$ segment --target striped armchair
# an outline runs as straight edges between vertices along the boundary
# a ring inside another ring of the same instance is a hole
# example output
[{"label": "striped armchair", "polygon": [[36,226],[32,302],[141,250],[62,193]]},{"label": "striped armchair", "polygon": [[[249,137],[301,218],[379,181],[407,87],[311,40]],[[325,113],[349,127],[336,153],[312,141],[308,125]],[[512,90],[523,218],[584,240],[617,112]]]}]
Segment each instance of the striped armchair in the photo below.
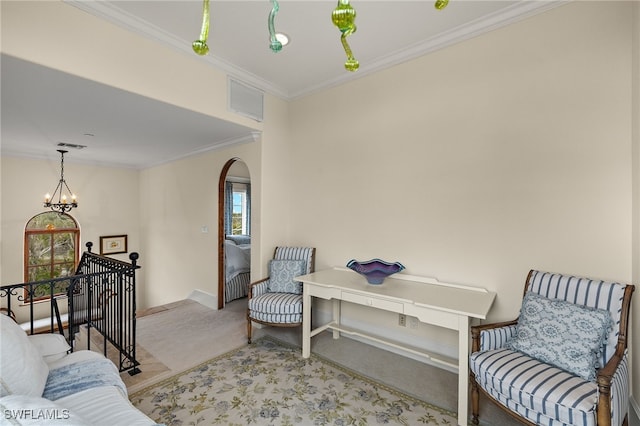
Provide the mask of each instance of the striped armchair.
[{"label": "striped armchair", "polygon": [[269,277],[250,284],[248,295],[247,326],[248,342],[251,343],[253,322],[268,325],[282,327],[294,327],[302,324],[302,284],[292,279],[293,277],[307,274],[314,271],[315,261],[315,248],[303,247],[276,247],[273,258],[269,264]]},{"label": "striped armchair", "polygon": [[[595,426],[628,425],[629,382],[628,371],[627,334],[630,303],[635,286],[531,270],[525,284],[523,304],[519,318],[513,321],[472,327],[472,352],[470,359],[473,423],[478,425],[480,392],[521,422],[527,425],[565,426],[570,425]],[[588,346],[589,337],[582,337],[581,332],[596,334],[593,324],[582,328],[582,321],[587,322],[599,315],[602,319],[601,338]],[[580,352],[586,356],[578,358],[579,351],[569,342],[579,335],[578,345],[594,347]],[[586,320],[572,318],[569,312],[580,311],[575,315],[586,315]],[[581,371],[571,371],[575,366],[592,366]],[[567,355],[570,367],[562,366],[562,358]],[[570,339],[562,338],[561,331],[566,331]],[[545,325],[545,316],[552,319]],[[528,325],[527,319],[533,319],[533,324]],[[571,327],[561,327],[564,321]],[[553,341],[555,334],[560,340]]]}]

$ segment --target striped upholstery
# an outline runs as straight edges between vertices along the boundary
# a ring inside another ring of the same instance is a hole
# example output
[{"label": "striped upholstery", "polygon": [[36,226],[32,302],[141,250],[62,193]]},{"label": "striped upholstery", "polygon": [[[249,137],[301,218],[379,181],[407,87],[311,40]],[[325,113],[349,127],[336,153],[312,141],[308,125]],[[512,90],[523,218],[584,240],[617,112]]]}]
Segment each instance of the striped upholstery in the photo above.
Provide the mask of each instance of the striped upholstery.
[{"label": "striped upholstery", "polygon": [[306,261],[306,275],[312,271],[313,263],[312,259],[313,253],[313,248],[305,247],[277,247],[275,252],[274,259],[277,260],[302,260]]},{"label": "striped upholstery", "polygon": [[586,381],[576,376],[515,351],[507,349],[498,349],[484,352],[477,352],[471,355],[470,366],[479,384],[493,395],[506,402],[512,401],[526,410],[526,417],[539,424],[539,414],[544,415],[563,424],[573,425],[578,424],[588,426],[595,425],[595,407],[597,400],[597,387],[595,382]]},{"label": "striped upholstery", "polygon": [[[300,324],[302,321],[302,294],[297,294],[268,292],[269,279],[253,286],[252,295],[248,302],[249,320],[254,320],[275,325],[282,324]],[[274,260],[303,260],[306,262],[305,267],[305,273],[309,273],[313,271],[314,263],[314,249],[307,247],[277,247],[274,254]]]},{"label": "striped upholstery", "polygon": [[[598,383],[586,381],[577,376],[516,351],[505,348],[505,343],[515,335],[516,326],[488,328],[480,330],[479,351],[470,355],[470,368],[478,385],[499,402],[535,424],[551,426],[565,426],[572,425],[597,426]],[[578,305],[609,310],[615,324],[602,351],[599,361],[602,368],[614,354],[618,340],[623,302],[626,285],[617,283],[536,271],[531,271],[525,289],[549,298],[568,301]],[[628,410],[629,392],[627,351],[614,374],[611,384],[611,425],[621,425]]]},{"label": "striped upholstery", "polygon": [[250,299],[249,304],[249,308],[254,318],[263,321],[273,323],[299,323],[302,319],[302,295],[287,293],[266,293],[257,297]]},{"label": "striped upholstery", "polygon": [[486,351],[505,347],[506,343],[516,334],[516,325],[502,327],[486,330],[482,330],[480,334],[480,351]]},{"label": "striped upholstery", "polygon": [[225,302],[229,302],[233,300],[247,296],[249,283],[250,283],[250,272],[247,272],[239,274],[230,280],[225,284]]},{"label": "striped upholstery", "polygon": [[614,374],[611,386],[611,409],[612,425],[618,425],[622,424],[625,415],[629,409],[629,397],[630,393],[628,377],[629,377],[628,355],[628,351],[625,351],[622,361]]}]

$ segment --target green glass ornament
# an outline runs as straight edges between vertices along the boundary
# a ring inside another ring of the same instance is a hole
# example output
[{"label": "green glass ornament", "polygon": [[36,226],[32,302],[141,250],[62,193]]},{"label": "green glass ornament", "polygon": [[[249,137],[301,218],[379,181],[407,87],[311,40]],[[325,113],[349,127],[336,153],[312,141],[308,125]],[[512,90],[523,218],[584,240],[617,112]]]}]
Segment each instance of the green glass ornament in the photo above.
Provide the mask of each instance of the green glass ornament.
[{"label": "green glass ornament", "polygon": [[356,10],[349,4],[349,0],[338,0],[338,4],[332,13],[332,22],[341,32],[341,42],[347,56],[347,60],[345,63],[345,69],[352,72],[356,71],[359,67],[359,63],[354,57],[350,47],[347,41],[347,37],[356,32],[357,28],[355,24]]},{"label": "green glass ornament", "polygon": [[207,43],[207,41],[209,30],[210,13],[209,6],[209,0],[203,0],[203,16],[202,27],[201,31],[200,38],[192,43],[192,47],[195,53],[199,55],[206,55],[209,50]]},{"label": "green glass ornament", "polygon": [[276,34],[274,22],[276,16],[279,10],[279,5],[277,0],[272,0],[273,7],[269,15],[268,22],[268,26],[270,37],[270,49],[275,53],[276,53],[282,50],[282,43],[276,38]]},{"label": "green glass ornament", "polygon": [[443,9],[448,5],[449,1],[450,0],[436,0],[435,4],[435,8],[438,10],[442,10]]}]

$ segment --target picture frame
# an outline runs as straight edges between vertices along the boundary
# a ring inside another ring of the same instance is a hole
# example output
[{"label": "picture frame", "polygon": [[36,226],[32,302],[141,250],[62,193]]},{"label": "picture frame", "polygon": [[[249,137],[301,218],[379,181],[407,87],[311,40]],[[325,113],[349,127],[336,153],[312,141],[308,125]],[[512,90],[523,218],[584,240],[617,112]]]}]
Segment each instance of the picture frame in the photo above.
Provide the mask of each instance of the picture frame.
[{"label": "picture frame", "polygon": [[109,255],[114,254],[127,253],[128,250],[127,245],[127,235],[114,235],[110,236],[100,236],[100,255]]}]

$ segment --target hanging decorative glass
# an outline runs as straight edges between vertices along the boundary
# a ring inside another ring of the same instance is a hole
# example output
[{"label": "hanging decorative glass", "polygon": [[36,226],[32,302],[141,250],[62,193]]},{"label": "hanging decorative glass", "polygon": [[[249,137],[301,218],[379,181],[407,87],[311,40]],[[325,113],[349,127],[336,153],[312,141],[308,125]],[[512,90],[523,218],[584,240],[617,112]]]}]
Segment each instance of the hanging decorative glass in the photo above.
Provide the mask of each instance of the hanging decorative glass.
[{"label": "hanging decorative glass", "polygon": [[283,45],[276,37],[276,33],[275,29],[274,20],[279,10],[279,5],[277,0],[272,0],[273,7],[269,15],[268,21],[268,25],[270,36],[270,47],[273,52],[276,53],[282,50]]},{"label": "hanging decorative glass", "polygon": [[205,55],[208,53],[209,49],[207,42],[209,30],[210,17],[209,4],[209,0],[203,0],[203,16],[202,27],[201,31],[200,38],[192,43],[192,47],[195,53],[199,55]]},{"label": "hanging decorative glass", "polygon": [[441,10],[445,8],[448,4],[449,0],[436,0],[435,4],[435,8],[438,10]]},{"label": "hanging decorative glass", "polygon": [[359,67],[359,62],[354,57],[350,47],[347,41],[347,37],[355,32],[357,28],[355,24],[356,10],[349,4],[349,0],[338,0],[338,4],[336,8],[332,13],[332,22],[341,32],[341,42],[347,56],[347,60],[345,63],[345,69],[352,72],[356,71]]}]

